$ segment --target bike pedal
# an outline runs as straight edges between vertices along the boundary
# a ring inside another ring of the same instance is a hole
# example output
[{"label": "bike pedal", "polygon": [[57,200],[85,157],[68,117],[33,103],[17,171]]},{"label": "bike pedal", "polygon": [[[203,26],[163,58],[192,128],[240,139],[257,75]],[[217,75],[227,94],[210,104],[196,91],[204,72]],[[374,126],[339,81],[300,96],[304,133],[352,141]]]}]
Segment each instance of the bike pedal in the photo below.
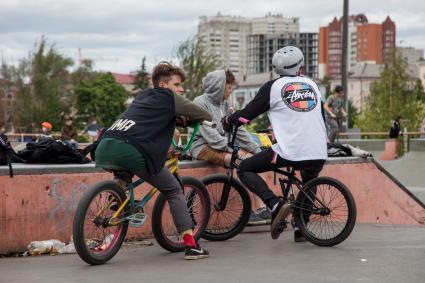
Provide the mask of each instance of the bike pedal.
[{"label": "bike pedal", "polygon": [[282,233],[287,227],[287,222],[286,220],[284,221],[279,222],[279,223],[277,228],[280,233]]},{"label": "bike pedal", "polygon": [[131,227],[138,228],[142,226],[145,222],[147,218],[148,215],[145,213],[136,213],[127,217],[127,220],[129,220],[129,224]]}]

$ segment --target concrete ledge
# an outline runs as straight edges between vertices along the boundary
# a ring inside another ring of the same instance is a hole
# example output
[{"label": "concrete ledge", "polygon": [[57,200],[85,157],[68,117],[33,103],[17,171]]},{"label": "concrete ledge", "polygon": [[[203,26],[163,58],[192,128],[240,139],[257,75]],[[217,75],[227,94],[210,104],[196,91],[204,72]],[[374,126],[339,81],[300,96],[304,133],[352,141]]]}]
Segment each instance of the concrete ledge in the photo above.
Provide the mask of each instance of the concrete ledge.
[{"label": "concrete ledge", "polygon": [[[72,174],[77,173],[105,173],[106,171],[101,168],[96,168],[94,162],[86,164],[33,164],[13,163],[12,165],[14,174],[17,175],[47,174],[60,173]],[[199,168],[209,166],[207,162],[195,160],[196,161],[181,161],[179,164],[179,168],[183,169],[194,168]],[[0,166],[0,176],[9,175],[9,166]]]},{"label": "concrete ledge", "polygon": [[338,142],[344,144],[349,144],[355,147],[359,147],[361,149],[368,151],[380,151],[384,150],[385,146],[385,143],[386,139],[339,139]]},{"label": "concrete ledge", "polygon": [[[79,200],[89,187],[102,180],[111,179],[111,174],[95,168],[94,164],[76,165],[38,165],[18,164],[14,167],[17,174],[14,178],[9,178],[7,166],[0,167],[0,187],[0,254],[23,251],[31,241],[56,238],[64,242],[69,242],[71,234],[73,216]],[[425,206],[398,182],[370,158],[366,159],[351,157],[350,158],[330,158],[320,175],[336,178],[346,185],[352,193],[356,201],[357,209],[357,223],[365,223],[425,225]],[[226,173],[223,168],[210,166],[204,162],[181,162],[181,168],[180,175],[185,176],[192,176],[199,179],[214,173]],[[152,237],[150,219],[142,228],[129,228],[128,236]],[[281,195],[281,189],[279,185],[274,183],[273,172],[260,174],[268,185],[277,195]],[[147,191],[148,185],[144,184],[141,189],[136,190],[136,198],[141,198]],[[253,210],[261,205],[260,201],[251,194]],[[151,215],[155,198],[146,207],[146,214]]]},{"label": "concrete ledge", "polygon": [[[94,162],[87,164],[28,164],[16,163],[12,164],[14,175],[32,175],[53,174],[57,173],[58,174],[66,173],[64,174],[87,173],[106,173],[103,169],[95,167],[95,163]],[[370,159],[365,159],[358,157],[343,157],[339,158],[329,158],[326,164],[348,164],[370,162]],[[179,161],[179,169],[191,169],[209,167],[216,167],[212,165],[205,161],[195,160],[191,161]],[[0,166],[0,176],[9,176],[9,170],[8,166]]]}]

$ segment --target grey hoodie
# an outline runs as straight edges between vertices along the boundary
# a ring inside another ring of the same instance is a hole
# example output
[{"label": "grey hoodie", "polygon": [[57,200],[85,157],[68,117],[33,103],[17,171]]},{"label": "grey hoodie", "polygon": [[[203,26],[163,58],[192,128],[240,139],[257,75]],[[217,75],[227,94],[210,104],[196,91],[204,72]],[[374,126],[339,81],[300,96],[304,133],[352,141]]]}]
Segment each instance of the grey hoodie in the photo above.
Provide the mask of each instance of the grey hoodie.
[{"label": "grey hoodie", "polygon": [[[207,126],[201,126],[200,130],[195,138],[190,150],[192,157],[196,158],[202,150],[204,148],[208,145],[212,148],[218,150],[231,152],[227,145],[227,137],[225,132],[222,127],[221,120],[222,118],[227,112],[224,101],[224,90],[226,82],[225,70],[217,70],[207,74],[207,76],[202,79],[204,94],[195,98],[193,102],[198,104],[209,112],[212,117],[212,122],[218,126],[214,129]],[[243,149],[249,152],[254,153],[260,152],[260,146],[255,143],[246,128],[240,127],[236,140],[238,145]]]}]

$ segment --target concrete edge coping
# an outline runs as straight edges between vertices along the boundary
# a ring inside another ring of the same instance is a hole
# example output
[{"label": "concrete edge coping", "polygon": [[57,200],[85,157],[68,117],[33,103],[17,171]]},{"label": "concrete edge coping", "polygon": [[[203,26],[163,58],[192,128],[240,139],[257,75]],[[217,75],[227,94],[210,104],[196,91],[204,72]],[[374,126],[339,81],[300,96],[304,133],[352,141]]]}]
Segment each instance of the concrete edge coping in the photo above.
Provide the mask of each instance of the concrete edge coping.
[{"label": "concrete edge coping", "polygon": [[[59,174],[92,173],[96,173],[107,172],[100,168],[96,168],[94,162],[86,164],[30,164],[14,163],[12,164],[14,175],[29,175],[52,174]],[[326,163],[331,165],[335,164],[346,164],[363,163],[367,163],[371,162],[372,158],[350,157],[337,157],[333,158],[329,158]],[[178,164],[180,169],[185,169],[209,167],[214,166],[205,161],[195,160],[191,161],[182,161]],[[9,166],[0,166],[0,176],[9,176]]]}]

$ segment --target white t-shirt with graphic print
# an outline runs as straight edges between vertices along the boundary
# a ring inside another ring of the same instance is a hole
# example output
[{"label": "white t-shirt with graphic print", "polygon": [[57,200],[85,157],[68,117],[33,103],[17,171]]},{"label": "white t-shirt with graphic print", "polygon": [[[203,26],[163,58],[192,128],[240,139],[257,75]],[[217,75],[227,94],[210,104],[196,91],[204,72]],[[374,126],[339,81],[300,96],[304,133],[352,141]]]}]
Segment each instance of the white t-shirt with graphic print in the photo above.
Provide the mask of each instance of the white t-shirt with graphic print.
[{"label": "white t-shirt with graphic print", "polygon": [[322,116],[321,101],[321,94],[316,84],[311,79],[303,77],[283,77],[274,81],[271,86],[268,116],[274,131],[277,143],[272,146],[272,149],[283,158],[292,161],[327,159],[327,150],[326,127]]}]

